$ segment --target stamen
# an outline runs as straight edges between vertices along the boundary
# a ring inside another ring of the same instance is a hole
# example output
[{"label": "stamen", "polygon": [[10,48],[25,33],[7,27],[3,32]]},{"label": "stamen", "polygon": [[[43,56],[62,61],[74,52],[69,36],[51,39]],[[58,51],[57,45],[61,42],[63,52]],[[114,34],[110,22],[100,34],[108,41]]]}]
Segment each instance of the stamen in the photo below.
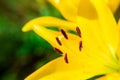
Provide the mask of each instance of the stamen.
[{"label": "stamen", "polygon": [[60,41],[58,37],[56,37],[56,40],[61,47],[62,43]]},{"label": "stamen", "polygon": [[79,46],[79,50],[81,51],[83,47],[82,45],[82,41],[80,41]]},{"label": "stamen", "polygon": [[63,54],[63,52],[57,48],[54,48],[58,53]]},{"label": "stamen", "polygon": [[68,64],[69,63],[68,60],[67,52],[64,57],[65,62]]},{"label": "stamen", "polygon": [[62,28],[61,31],[61,32],[66,39],[68,39],[68,37],[66,33]]},{"label": "stamen", "polygon": [[76,27],[76,30],[79,37],[81,37],[81,32],[79,28],[80,27]]}]

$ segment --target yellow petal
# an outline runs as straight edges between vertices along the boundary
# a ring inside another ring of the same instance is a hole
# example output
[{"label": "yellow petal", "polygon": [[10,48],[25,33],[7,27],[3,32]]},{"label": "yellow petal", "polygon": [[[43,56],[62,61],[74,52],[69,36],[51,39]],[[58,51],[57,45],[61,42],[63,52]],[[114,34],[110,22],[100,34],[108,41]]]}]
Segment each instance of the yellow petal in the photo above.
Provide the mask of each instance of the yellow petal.
[{"label": "yellow petal", "polygon": [[97,13],[93,5],[90,0],[80,0],[78,8],[78,16],[85,18],[90,19],[92,20],[97,18]]},{"label": "yellow petal", "polygon": [[[91,9],[95,11],[95,13],[90,13],[93,14],[97,14],[97,18],[96,19],[94,19],[98,21],[96,27],[99,29],[97,30],[101,30],[101,33],[103,37],[110,46],[113,46],[114,50],[115,48],[115,51],[118,43],[119,38],[118,40],[118,31],[116,25],[115,19],[114,19],[113,15],[105,3],[106,2],[104,2],[101,0],[91,0],[91,2],[85,2],[87,3],[90,5],[91,5],[94,7]],[[89,12],[90,9],[87,10],[89,11],[85,13],[89,13],[90,11]],[[86,21],[84,21],[78,23],[81,24],[83,24],[81,23]],[[78,16],[81,17],[83,16]],[[85,14],[84,12],[83,14]],[[94,17],[93,15],[92,17]],[[85,18],[84,16],[83,18]],[[87,19],[89,19],[88,17]],[[89,24],[91,24],[90,22]],[[95,24],[94,22],[93,24]]]},{"label": "yellow petal", "polygon": [[51,2],[53,6],[54,5],[61,13],[67,20],[72,21],[76,21],[77,11],[77,7],[73,4],[71,0],[49,0],[50,4]]},{"label": "yellow petal", "polygon": [[22,31],[26,32],[27,31],[32,30],[32,27],[37,24],[37,25],[44,26],[55,26],[56,28],[56,26],[60,28],[64,28],[63,27],[65,28],[63,29],[74,30],[77,25],[74,23],[67,21],[65,21],[60,19],[54,18],[56,17],[44,16],[46,17],[42,17],[34,19],[28,22],[22,29]]},{"label": "yellow petal", "polygon": [[[92,62],[85,63],[84,61],[86,60],[87,61],[92,61],[89,59],[87,60],[82,58],[79,62],[77,59],[79,59],[75,57],[71,58],[73,59],[73,61],[68,63],[69,64],[65,63],[65,60],[64,62],[63,57],[59,57],[61,58],[58,58],[50,62],[39,69],[26,78],[25,80],[69,80],[67,79],[71,80],[75,79],[76,80],[83,80],[93,77],[93,76],[106,73],[107,69],[99,65],[99,63],[94,60],[93,64]],[[97,63],[94,67],[94,62]],[[69,57],[68,55],[68,59],[70,59]],[[82,60],[82,64],[81,62]]]},{"label": "yellow petal", "polygon": [[107,4],[112,11],[113,12],[115,12],[119,6],[120,4],[120,0],[105,0]]},{"label": "yellow petal", "polygon": [[[117,51],[117,55],[119,59],[119,64],[120,62],[120,40],[118,46]],[[120,36],[120,19],[119,19],[117,27],[119,31],[119,38]]]},{"label": "yellow petal", "polygon": [[117,26],[114,18],[112,13],[111,12],[105,4],[105,3],[99,0],[92,0],[92,2],[96,9],[98,16],[98,26],[99,24],[98,28],[99,26],[98,30],[101,29],[101,33],[105,34],[101,36],[104,36],[102,37],[106,40],[106,44],[107,43],[109,48],[115,50],[114,52],[114,54],[118,46],[119,39],[119,35],[118,30],[116,26]]},{"label": "yellow petal", "polygon": [[[97,48],[96,47],[95,48],[96,43],[102,47],[100,47],[98,49],[98,50],[100,49],[104,49],[100,51],[108,51],[104,53],[107,53],[112,56],[112,53],[115,58],[115,52],[118,47],[119,37],[118,30],[116,26],[116,23],[112,14],[108,7],[105,4],[105,3],[99,0],[90,0],[93,2],[91,2],[95,8],[98,16],[99,17],[95,20],[89,20],[88,18],[84,18],[80,16],[78,16],[78,23],[81,30],[83,41],[85,41],[85,43],[89,45],[86,46],[92,47],[91,46],[92,44],[93,46],[92,46],[93,49]],[[93,43],[93,39],[95,44],[94,45],[93,44],[92,41]]]},{"label": "yellow petal", "polygon": [[[80,18],[81,19],[77,21],[80,23],[79,26],[81,30],[82,37],[83,43],[83,48],[86,48],[85,50],[87,51],[85,53],[92,57],[93,58],[98,59],[103,63],[109,65],[107,64],[111,65],[116,66],[114,65],[118,64],[117,57],[116,59],[116,54],[109,49],[107,42],[102,35],[101,31],[103,30],[98,29],[102,26],[98,27],[100,26],[96,23],[98,22],[94,22],[89,20],[85,20]],[[89,53],[89,51],[93,52],[94,53]],[[99,58],[100,57],[102,58]]]},{"label": "yellow petal", "polygon": [[[80,25],[80,29],[82,27],[84,28],[83,26],[84,26],[84,23],[87,24],[87,27],[89,27],[91,28],[90,31],[92,32],[93,30],[91,30],[91,29],[94,29],[94,32],[96,32],[97,36],[98,34],[101,34],[101,36],[103,36],[103,39],[105,39],[107,43],[108,42],[108,44],[110,44],[109,46],[111,47],[111,42],[113,47],[115,47],[116,50],[117,44],[118,43],[118,31],[116,27],[116,24],[114,19],[112,13],[109,11],[108,7],[105,4],[105,3],[100,1],[100,0],[97,0],[95,1],[94,0],[93,1],[92,0],[90,1],[90,0],[84,0],[84,1],[83,0],[80,1],[80,3],[81,4],[79,8],[80,14],[79,14],[79,17],[81,17],[86,19],[90,19],[90,17],[93,18],[95,20],[99,21],[97,22],[97,25],[96,25],[96,22],[95,21],[93,21],[93,27],[91,26],[91,27],[89,26],[89,24],[92,24],[91,20],[90,22],[86,23],[87,21],[81,19],[81,20],[79,19],[78,24]],[[101,5],[105,5],[102,8]],[[114,41],[114,38],[117,42]],[[82,5],[82,3],[86,3]],[[94,26],[94,24],[97,26]],[[92,34],[90,34],[90,37]],[[107,15],[106,17],[105,15]],[[96,28],[95,30],[94,28]],[[116,43],[114,44],[114,42]],[[85,32],[82,32],[85,33]],[[115,37],[115,38],[112,37]],[[84,5],[86,5],[84,6]],[[81,15],[83,15],[81,16]],[[114,35],[116,35],[114,36]],[[110,39],[110,38],[112,38]],[[89,14],[88,13],[89,13]],[[96,16],[96,17],[95,17]],[[99,33],[98,32],[99,32]],[[95,37],[96,37],[96,36]],[[109,40],[110,39],[110,40]],[[111,40],[112,39],[112,40]],[[114,46],[115,45],[115,46]]]}]

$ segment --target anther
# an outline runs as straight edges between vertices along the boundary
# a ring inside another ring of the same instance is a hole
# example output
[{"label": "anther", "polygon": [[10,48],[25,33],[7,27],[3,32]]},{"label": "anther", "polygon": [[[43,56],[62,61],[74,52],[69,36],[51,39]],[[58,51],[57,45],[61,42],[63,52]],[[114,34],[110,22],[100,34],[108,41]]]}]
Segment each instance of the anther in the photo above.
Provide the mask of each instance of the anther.
[{"label": "anther", "polygon": [[79,50],[81,51],[83,47],[82,45],[82,41],[80,41],[79,46]]},{"label": "anther", "polygon": [[76,27],[76,30],[79,37],[81,37],[81,32],[79,28],[80,27]]},{"label": "anther", "polygon": [[60,41],[58,37],[56,37],[56,40],[61,47],[62,43]]},{"label": "anther", "polygon": [[63,52],[57,48],[53,48],[56,49],[54,50],[61,54],[63,54]]},{"label": "anther", "polygon": [[66,33],[62,28],[61,31],[61,32],[66,39],[68,39],[68,37]]},{"label": "anther", "polygon": [[67,52],[64,57],[65,62],[68,64],[69,63],[68,60]]}]

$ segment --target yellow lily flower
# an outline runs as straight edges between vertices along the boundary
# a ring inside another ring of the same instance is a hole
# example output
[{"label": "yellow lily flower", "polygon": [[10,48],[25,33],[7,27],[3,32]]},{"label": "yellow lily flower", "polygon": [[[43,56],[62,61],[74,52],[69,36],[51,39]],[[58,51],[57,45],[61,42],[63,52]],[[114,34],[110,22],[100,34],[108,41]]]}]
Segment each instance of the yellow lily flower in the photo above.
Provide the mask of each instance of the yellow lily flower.
[{"label": "yellow lily flower", "polygon": [[[113,15],[108,7],[104,1],[100,0],[86,0],[82,1],[85,3],[84,5],[79,3],[80,0],[49,0],[61,13],[67,20],[63,20],[48,16],[44,17],[37,18],[29,22],[24,26],[22,30],[25,32],[31,30],[35,31],[38,35],[42,37],[46,40],[53,46],[55,50],[61,54],[62,56],[50,62],[30,75],[24,80],[75,80],[84,80],[100,75],[105,75],[109,76],[109,75],[113,76],[115,75],[111,73],[114,73],[119,75],[120,63],[119,58],[120,60],[119,51],[119,46],[118,48],[119,40],[119,30],[114,19]],[[61,31],[55,31],[45,28],[45,26],[54,26],[58,27]],[[67,32],[68,30],[72,30],[76,31],[77,35]],[[118,75],[119,78],[115,77],[113,78],[115,79],[120,79]],[[107,76],[102,76],[104,77],[98,78],[100,79],[105,77]],[[112,79],[107,79],[110,80]]]}]

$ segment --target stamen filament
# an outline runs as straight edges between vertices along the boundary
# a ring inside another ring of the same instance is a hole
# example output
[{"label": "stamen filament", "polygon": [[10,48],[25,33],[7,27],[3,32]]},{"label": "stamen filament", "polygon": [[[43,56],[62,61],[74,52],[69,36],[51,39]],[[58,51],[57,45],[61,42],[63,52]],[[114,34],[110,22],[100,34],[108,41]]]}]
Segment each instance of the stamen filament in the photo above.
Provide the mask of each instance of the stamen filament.
[{"label": "stamen filament", "polygon": [[56,37],[56,40],[61,47],[62,45],[62,43],[60,41],[58,37]]},{"label": "stamen filament", "polygon": [[62,28],[61,31],[61,32],[66,39],[68,39],[68,37],[66,33]]},{"label": "stamen filament", "polygon": [[80,38],[82,37],[81,34],[81,32],[79,28],[80,27],[76,27],[76,29],[77,33]]},{"label": "stamen filament", "polygon": [[67,52],[64,57],[65,62],[68,63],[69,63],[68,60]]},{"label": "stamen filament", "polygon": [[83,46],[82,45],[82,41],[80,41],[79,46],[79,50],[81,51]]},{"label": "stamen filament", "polygon": [[60,49],[56,48],[54,48],[55,50],[56,51],[61,54],[63,54],[63,53]]}]

